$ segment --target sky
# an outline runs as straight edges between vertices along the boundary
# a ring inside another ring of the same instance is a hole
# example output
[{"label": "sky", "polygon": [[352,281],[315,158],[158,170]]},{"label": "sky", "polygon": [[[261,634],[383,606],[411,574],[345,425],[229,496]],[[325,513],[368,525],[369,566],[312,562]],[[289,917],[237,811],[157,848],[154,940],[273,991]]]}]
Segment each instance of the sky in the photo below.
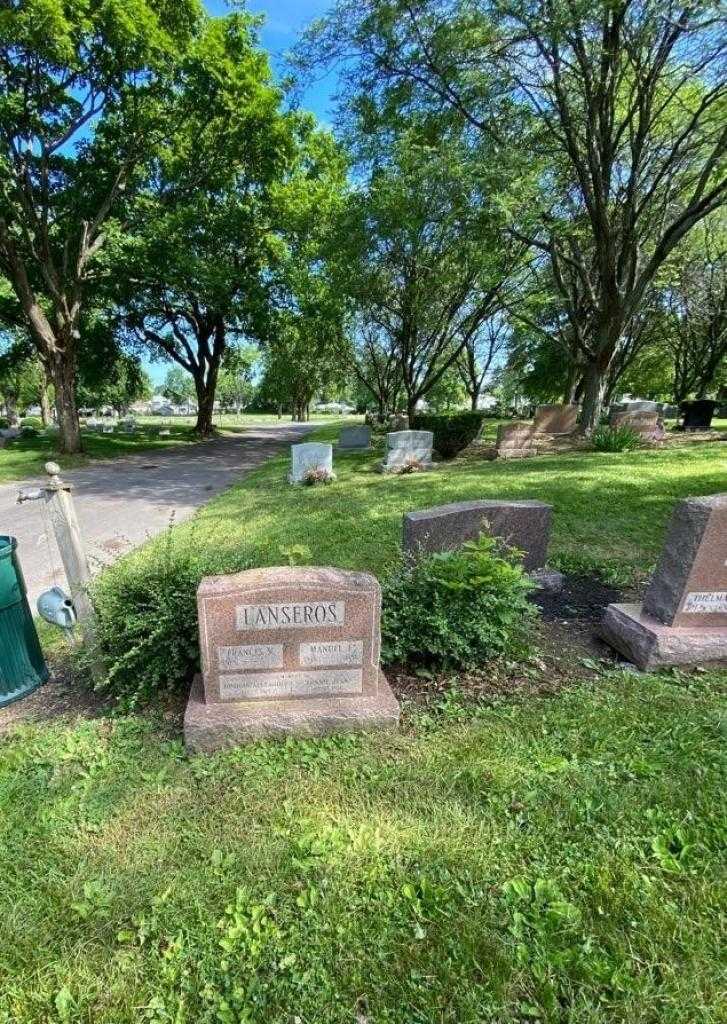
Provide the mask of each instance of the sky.
[{"label": "sky", "polygon": [[[252,12],[266,16],[260,35],[261,46],[269,52],[274,70],[279,74],[284,74],[284,54],[292,47],[302,30],[314,19],[324,14],[332,5],[333,0],[248,0],[247,8]],[[325,79],[314,84],[301,97],[300,106],[313,112],[321,123],[329,124],[332,112],[332,95],[335,89],[335,75],[329,75]],[[155,387],[163,382],[171,363],[156,361],[152,362],[144,361],[145,369],[150,375]],[[230,10],[224,0],[205,0],[206,9],[213,15],[223,15]]]}]

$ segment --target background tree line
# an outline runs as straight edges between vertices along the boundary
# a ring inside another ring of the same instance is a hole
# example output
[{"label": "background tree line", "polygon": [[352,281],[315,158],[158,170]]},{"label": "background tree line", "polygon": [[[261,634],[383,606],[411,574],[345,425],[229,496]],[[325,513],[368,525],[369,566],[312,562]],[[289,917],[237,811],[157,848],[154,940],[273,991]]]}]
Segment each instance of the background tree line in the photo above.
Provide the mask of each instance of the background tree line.
[{"label": "background tree line", "polygon": [[[0,21],[0,321],[4,353],[0,369],[10,401],[21,365],[45,409],[54,401],[63,451],[81,448],[78,409],[90,387],[141,387],[140,360],[162,358],[187,375],[198,411],[197,430],[209,434],[216,395],[236,389],[303,418],[317,393],[354,388],[382,415],[454,394],[474,408],[495,373],[530,397],[581,401],[583,425],[590,430],[615,393],[628,387],[676,399],[702,395],[724,383],[727,340],[725,287],[727,122],[724,14],[717,3],[662,0],[341,0],[303,36],[291,57],[299,80],[335,66],[341,83],[334,134],[323,131],[280,90],[258,41],[258,20],[239,6],[225,17],[209,17],[198,0],[131,0],[123,9],[94,0],[19,0]],[[262,369],[242,366],[253,343],[262,354]]]}]

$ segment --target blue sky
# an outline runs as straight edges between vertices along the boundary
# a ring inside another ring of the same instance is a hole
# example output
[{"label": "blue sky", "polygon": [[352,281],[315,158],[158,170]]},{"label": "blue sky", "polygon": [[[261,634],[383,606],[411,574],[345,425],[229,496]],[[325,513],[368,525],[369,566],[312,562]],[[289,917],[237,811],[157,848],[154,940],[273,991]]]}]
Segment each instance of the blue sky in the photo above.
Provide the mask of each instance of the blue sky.
[{"label": "blue sky", "polygon": [[[248,0],[247,6],[250,12],[265,15],[265,23],[261,32],[261,42],[271,55],[273,65],[276,70],[282,70],[284,54],[294,43],[301,31],[314,19],[324,14],[333,4],[333,0]],[[326,80],[310,88],[304,96],[302,105],[316,114],[321,121],[327,121],[330,116],[330,97],[335,85],[335,76],[329,76]],[[223,0],[205,0],[205,5],[211,14],[224,14],[230,9]]]},{"label": "blue sky", "polygon": [[[332,6],[333,0],[248,0],[248,10],[265,16],[265,23],[261,31],[261,44],[270,54],[273,67],[279,73],[284,73],[284,54],[294,43],[301,31],[313,19],[322,15]],[[335,76],[331,75],[317,83],[306,91],[301,100],[301,106],[313,112],[321,122],[328,123],[331,116],[332,94],[335,88]],[[144,365],[156,387],[164,380],[171,363],[145,361]],[[222,0],[205,0],[205,5],[211,14],[220,15],[229,12],[229,6]]]}]

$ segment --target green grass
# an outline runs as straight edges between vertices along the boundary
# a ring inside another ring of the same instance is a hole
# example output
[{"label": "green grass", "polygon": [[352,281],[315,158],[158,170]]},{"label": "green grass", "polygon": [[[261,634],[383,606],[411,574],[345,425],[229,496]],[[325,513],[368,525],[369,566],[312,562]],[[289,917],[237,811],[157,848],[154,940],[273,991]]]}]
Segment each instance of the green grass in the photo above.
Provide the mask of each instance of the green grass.
[{"label": "green grass", "polygon": [[0,744],[0,1021],[6,1024],[45,1022],[250,1022],[254,1024],[469,1024],[541,1021],[575,1024],[714,1024],[725,1019],[719,973],[724,901],[725,781],[718,675],[650,677],[616,673],[551,699],[512,700],[472,709],[451,696],[432,712],[407,715],[400,735],[259,744],[231,753],[186,761],[178,744],[138,718],[26,729]]},{"label": "green grass", "polygon": [[[624,582],[644,578],[656,560],[674,502],[685,496],[715,493],[726,489],[727,451],[721,445],[705,444],[667,450],[652,450],[613,454],[581,453],[513,461],[445,463],[432,472],[401,477],[383,475],[376,471],[383,453],[333,455],[338,481],[328,487],[310,488],[291,487],[284,481],[288,466],[288,454],[273,459],[205,507],[191,522],[174,530],[176,543],[206,546],[235,561],[245,552],[260,565],[285,563],[284,549],[300,545],[310,563],[368,570],[380,575],[395,555],[401,534],[403,512],[455,501],[492,498],[545,500],[555,507],[550,558],[572,568],[598,568]],[[334,440],[340,428],[330,426],[317,429],[316,438]],[[136,557],[156,557],[157,545],[151,544]]]}]

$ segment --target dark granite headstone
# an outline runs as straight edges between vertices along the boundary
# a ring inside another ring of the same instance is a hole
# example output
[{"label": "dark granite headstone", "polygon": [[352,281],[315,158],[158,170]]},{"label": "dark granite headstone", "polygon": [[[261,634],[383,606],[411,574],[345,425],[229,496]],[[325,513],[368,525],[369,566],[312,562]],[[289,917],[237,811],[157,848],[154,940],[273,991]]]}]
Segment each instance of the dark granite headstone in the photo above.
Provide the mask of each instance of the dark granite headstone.
[{"label": "dark granite headstone", "polygon": [[551,525],[552,506],[536,500],[508,501],[483,500],[457,503],[429,508],[405,514],[403,521],[403,548],[406,555],[413,558],[423,554],[456,549],[467,541],[474,540],[482,533],[488,534],[524,552],[523,566],[529,572],[545,565]]},{"label": "dark granite headstone", "polygon": [[683,417],[683,421],[681,425],[681,429],[686,430],[706,430],[710,429],[713,416],[718,404],[716,401],[703,399],[702,400],[686,401],[681,403],[680,407],[680,411]]}]

